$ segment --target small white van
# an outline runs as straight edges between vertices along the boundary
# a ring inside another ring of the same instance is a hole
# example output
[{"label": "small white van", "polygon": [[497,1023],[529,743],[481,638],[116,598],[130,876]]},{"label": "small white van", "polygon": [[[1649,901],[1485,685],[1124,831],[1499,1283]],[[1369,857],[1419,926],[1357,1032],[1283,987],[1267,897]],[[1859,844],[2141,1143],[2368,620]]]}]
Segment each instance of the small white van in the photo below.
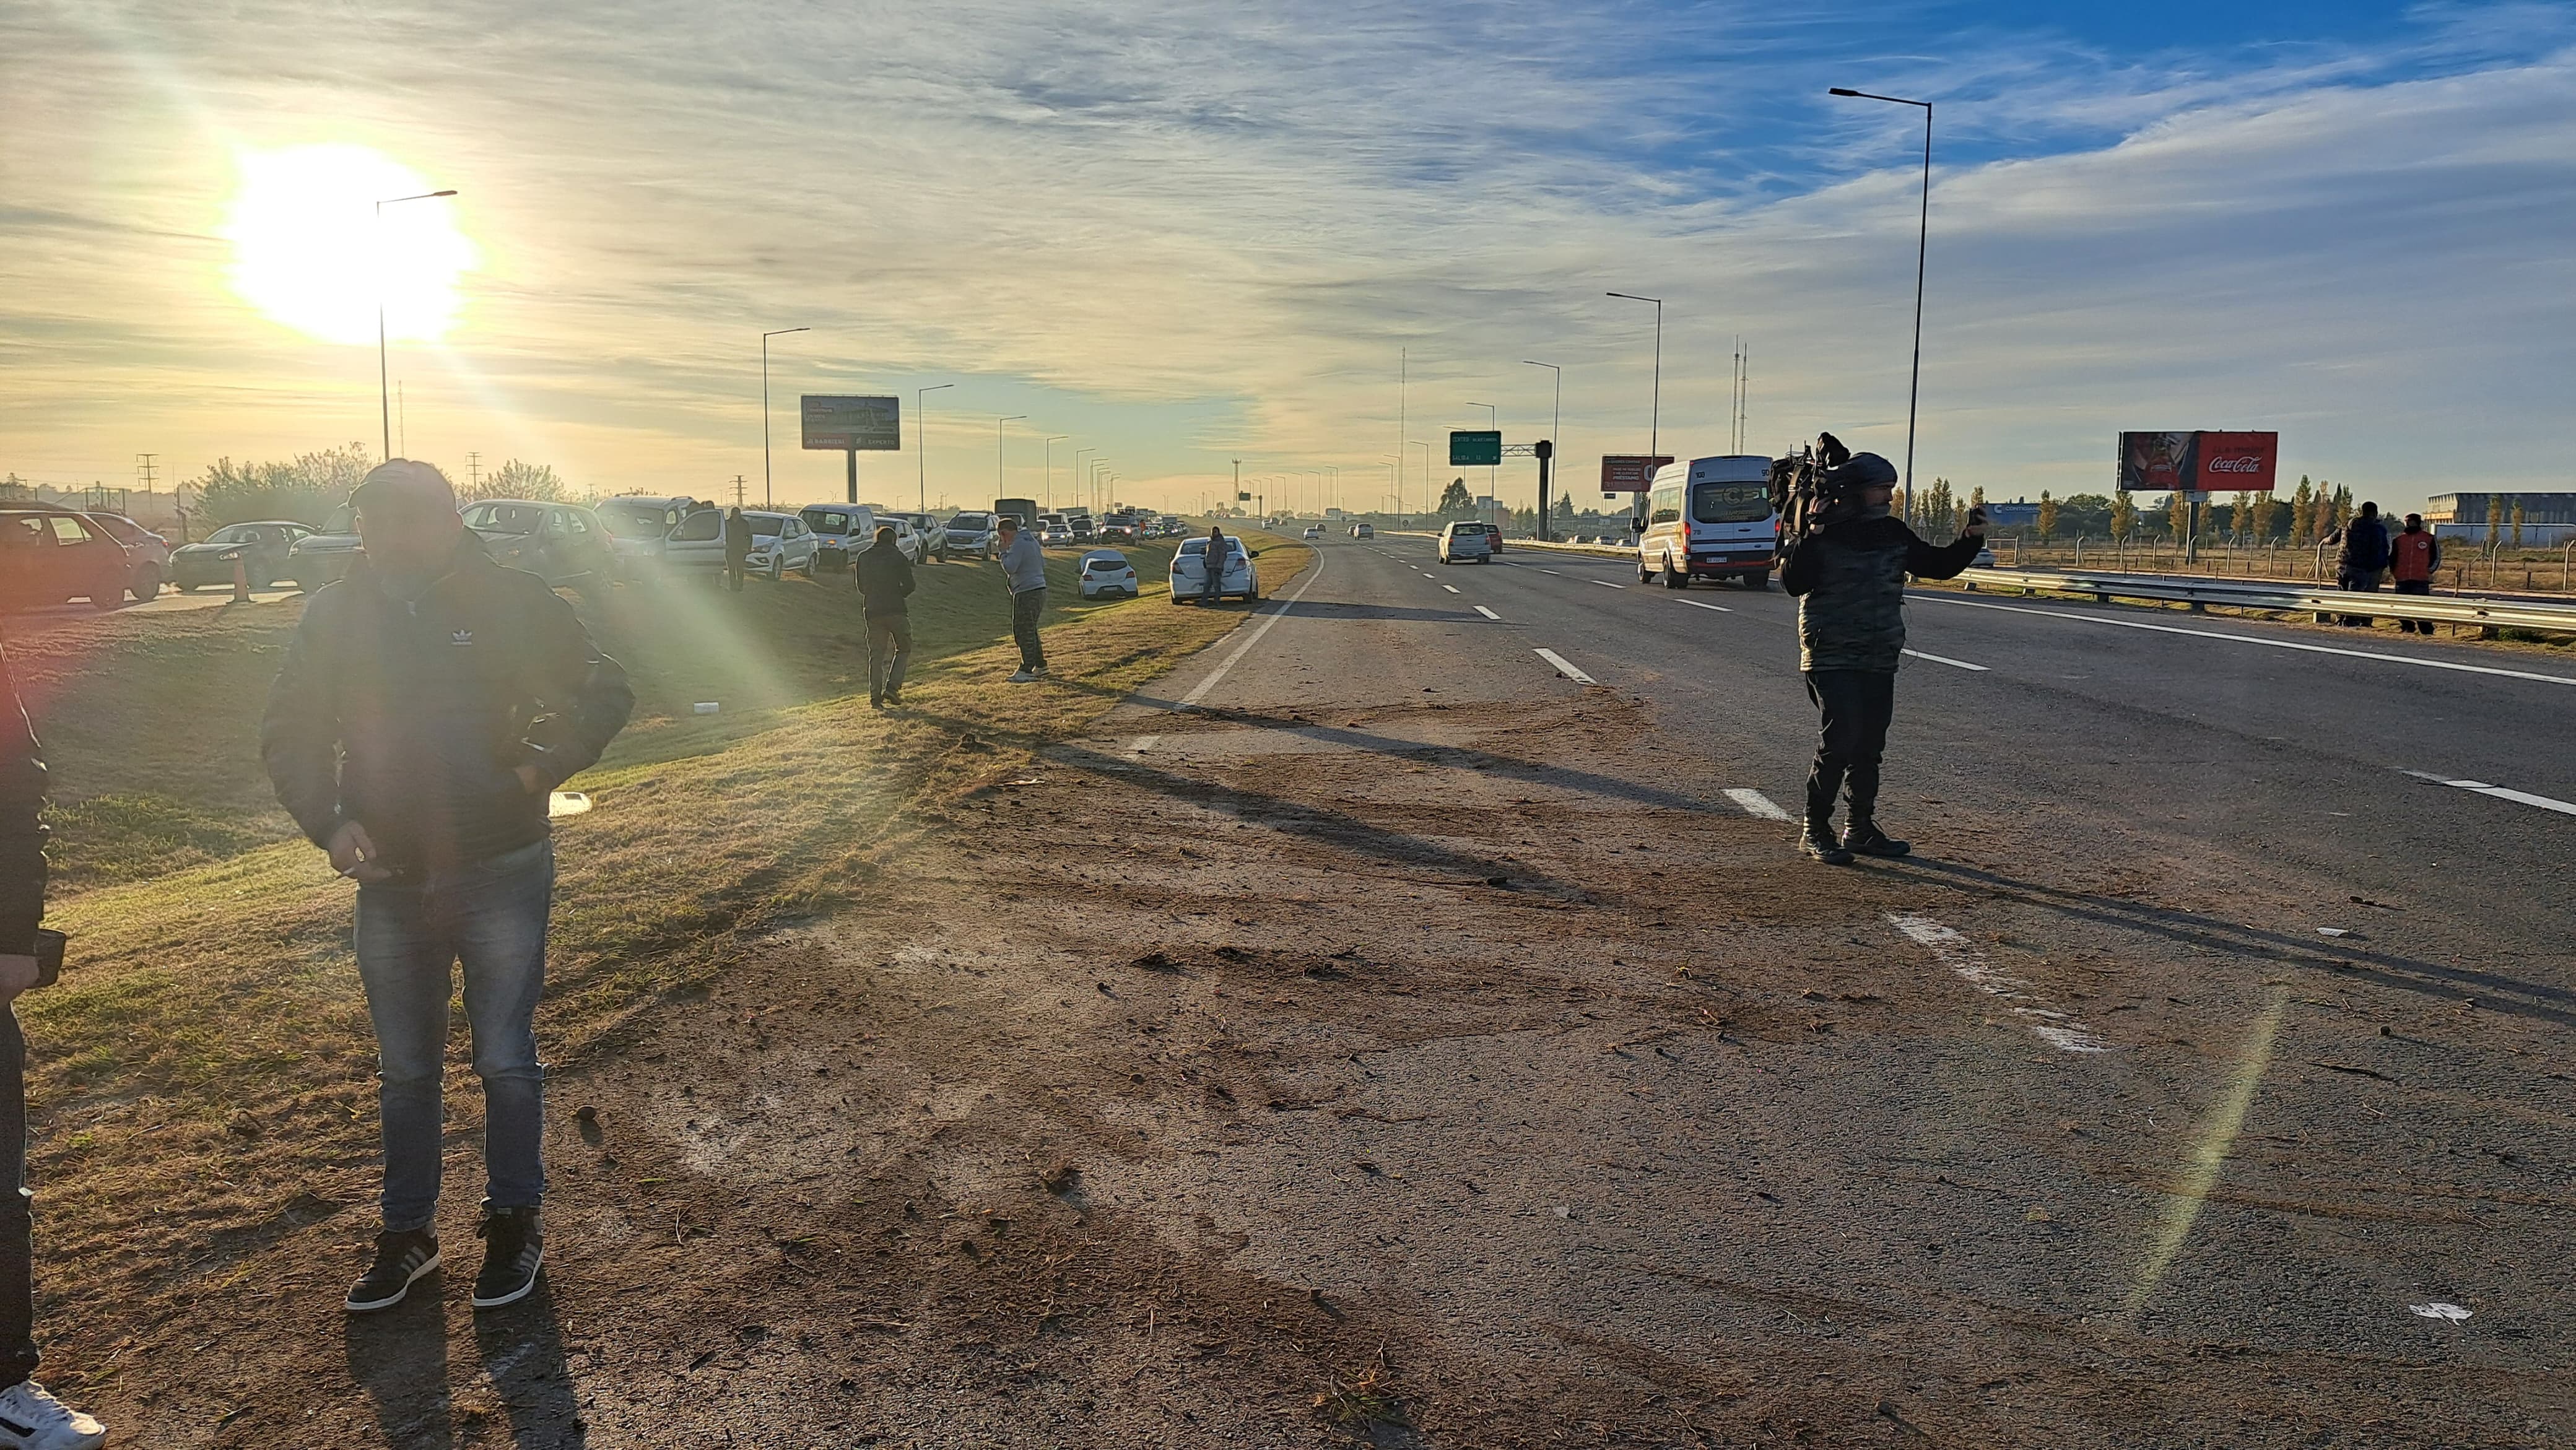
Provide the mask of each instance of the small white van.
[{"label": "small white van", "polygon": [[1732,579],[1754,589],[1766,588],[1778,551],[1778,519],[1771,506],[1768,487],[1769,457],[1739,455],[1702,458],[1668,465],[1657,472],[1649,492],[1638,546],[1641,583],[1659,578],[1668,588],[1686,588],[1692,578]]}]

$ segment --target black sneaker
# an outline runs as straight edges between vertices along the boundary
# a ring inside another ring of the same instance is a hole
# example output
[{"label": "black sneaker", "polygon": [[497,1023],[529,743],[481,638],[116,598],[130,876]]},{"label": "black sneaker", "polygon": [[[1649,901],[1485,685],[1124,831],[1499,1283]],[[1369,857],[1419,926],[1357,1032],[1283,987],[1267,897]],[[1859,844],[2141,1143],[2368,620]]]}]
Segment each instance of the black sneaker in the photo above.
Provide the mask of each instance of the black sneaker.
[{"label": "black sneaker", "polygon": [[441,1267],[440,1249],[435,1235],[428,1230],[384,1231],[378,1235],[375,1262],[348,1294],[345,1307],[354,1314],[388,1309],[403,1302],[411,1284]]},{"label": "black sneaker", "polygon": [[900,707],[905,703],[899,690],[889,690],[884,697],[885,706]]},{"label": "black sneaker", "polygon": [[1801,838],[1801,847],[1806,854],[1825,864],[1846,865],[1852,863],[1853,855],[1835,837],[1828,823],[1809,822]]},{"label": "black sneaker", "polygon": [[1865,821],[1854,826],[1844,834],[1843,844],[1848,851],[1861,855],[1884,858],[1899,858],[1910,854],[1910,842],[1889,837],[1876,827],[1874,821]]},{"label": "black sneaker", "polygon": [[475,1309],[497,1307],[516,1302],[532,1292],[543,1257],[543,1238],[536,1206],[495,1209],[487,1206],[476,1234],[486,1241],[486,1257],[473,1291],[472,1304]]}]

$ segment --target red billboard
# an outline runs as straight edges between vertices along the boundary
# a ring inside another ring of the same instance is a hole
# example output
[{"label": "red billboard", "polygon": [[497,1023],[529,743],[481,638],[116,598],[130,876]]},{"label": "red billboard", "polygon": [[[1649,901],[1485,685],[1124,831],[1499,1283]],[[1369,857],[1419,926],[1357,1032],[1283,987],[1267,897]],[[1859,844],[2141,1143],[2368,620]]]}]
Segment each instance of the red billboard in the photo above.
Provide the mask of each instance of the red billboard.
[{"label": "red billboard", "polygon": [[1655,471],[1675,461],[1669,456],[1625,455],[1605,455],[1602,459],[1602,489],[1605,494],[1650,491]]},{"label": "red billboard", "polygon": [[2197,431],[2124,432],[2119,435],[2117,488],[2121,491],[2204,493],[2274,491],[2277,468],[2278,436],[2276,432]]}]

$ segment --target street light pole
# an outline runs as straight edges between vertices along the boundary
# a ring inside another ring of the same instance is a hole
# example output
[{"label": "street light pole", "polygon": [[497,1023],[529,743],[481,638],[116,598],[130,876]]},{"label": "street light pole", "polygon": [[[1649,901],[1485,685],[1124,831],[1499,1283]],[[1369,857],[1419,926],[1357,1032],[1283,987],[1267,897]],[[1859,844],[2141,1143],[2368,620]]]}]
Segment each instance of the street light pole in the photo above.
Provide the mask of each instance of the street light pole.
[{"label": "street light pole", "polygon": [[1029,415],[1009,415],[997,418],[996,431],[996,497],[1000,496],[1004,486],[1003,430],[1008,421],[1021,421],[1026,419]]},{"label": "street light pole", "polygon": [[762,363],[764,477],[764,508],[773,506],[771,467],[769,372],[769,339],[775,336],[808,331],[807,326],[761,333]]},{"label": "street light pole", "polygon": [[917,508],[926,513],[926,468],[927,434],[926,393],[954,387],[952,383],[917,388],[916,396]]},{"label": "street light pole", "polygon": [[[1098,447],[1077,449],[1074,454],[1069,485],[1078,489],[1082,486],[1085,476],[1083,455],[1087,453],[1099,453]],[[1051,501],[1048,508],[1052,511],[1053,507]]]},{"label": "street light pole", "polygon": [[1045,448],[1045,494],[1048,507],[1052,508],[1052,443],[1056,441],[1067,441],[1071,435],[1053,435],[1044,440]]},{"label": "street light pole", "polygon": [[389,461],[392,435],[388,380],[388,355],[381,230],[382,210],[385,205],[417,200],[450,197],[459,194],[453,188],[431,192],[374,201],[379,327],[380,391],[380,410],[383,426],[383,457]]},{"label": "street light pole", "polygon": [[1909,387],[1908,443],[1904,480],[1905,496],[1905,517],[1909,523],[1916,518],[1916,496],[1912,482],[1916,437],[1926,260],[1928,252],[1928,202],[1932,145],[1933,103],[1867,93],[1835,86],[1828,93],[1841,97],[1869,99],[1886,103],[1921,107],[1925,123],[1918,243],[1918,269],[1912,376]]},{"label": "street light pole", "polygon": [[1408,446],[1422,449],[1425,456],[1425,487],[1426,515],[1436,512],[1436,507],[1431,491],[1431,454],[1430,445],[1423,441],[1412,441]]},{"label": "street light pole", "polygon": [[[1498,410],[1494,404],[1488,403],[1468,402],[1466,406],[1485,406],[1489,412],[1489,427],[1499,434]],[[1494,496],[1498,490],[1497,478],[1498,468],[1489,465],[1489,479],[1488,496]]]},{"label": "street light pole", "polygon": [[[1563,446],[1561,436],[1561,366],[1532,360],[1522,360],[1524,365],[1539,366],[1551,370],[1555,385],[1555,402],[1550,437],[1552,448],[1561,456]],[[1548,521],[1545,516],[1548,500],[1541,498],[1539,502],[1541,511],[1535,536],[1543,540],[1548,538]]]},{"label": "street light pole", "polygon": [[1660,342],[1663,299],[1609,291],[1608,296],[1654,303],[1656,311],[1655,351],[1653,397],[1650,414],[1650,438],[1649,459],[1659,458]]}]

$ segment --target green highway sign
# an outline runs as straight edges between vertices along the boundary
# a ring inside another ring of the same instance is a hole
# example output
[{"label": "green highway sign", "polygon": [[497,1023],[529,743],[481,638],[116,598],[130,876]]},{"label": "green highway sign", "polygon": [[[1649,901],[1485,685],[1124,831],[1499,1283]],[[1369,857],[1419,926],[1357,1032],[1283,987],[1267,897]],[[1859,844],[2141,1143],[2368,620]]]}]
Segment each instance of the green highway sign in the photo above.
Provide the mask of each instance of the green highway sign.
[{"label": "green highway sign", "polygon": [[1449,464],[1453,466],[1499,466],[1502,454],[1502,434],[1498,431],[1452,431],[1450,435]]}]

